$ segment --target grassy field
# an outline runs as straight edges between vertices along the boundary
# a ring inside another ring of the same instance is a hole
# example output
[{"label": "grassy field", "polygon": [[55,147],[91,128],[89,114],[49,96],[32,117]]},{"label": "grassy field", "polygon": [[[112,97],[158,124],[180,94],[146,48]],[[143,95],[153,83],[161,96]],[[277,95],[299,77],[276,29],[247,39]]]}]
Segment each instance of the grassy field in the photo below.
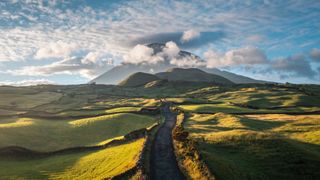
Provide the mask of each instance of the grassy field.
[{"label": "grassy field", "polygon": [[236,112],[240,113],[243,112],[256,112],[256,110],[251,109],[247,108],[239,107],[227,104],[194,104],[192,105],[180,105],[179,107],[188,112],[201,112],[214,113],[223,112],[227,113]]},{"label": "grassy field", "polygon": [[[40,151],[53,151],[66,148],[80,146],[100,145],[114,139],[121,139],[123,135],[135,130],[152,126],[157,121],[157,117],[133,114],[142,108],[148,106],[160,106],[160,98],[175,103],[181,109],[191,114],[186,123],[185,127],[193,141],[188,142],[198,147],[202,158],[194,151],[194,158],[204,159],[206,163],[217,179],[317,179],[320,175],[320,115],[285,115],[285,113],[298,113],[320,111],[320,86],[312,85],[272,84],[249,84],[226,86],[217,86],[205,84],[196,84],[181,82],[158,84],[146,87],[137,87],[133,88],[104,85],[45,85],[25,87],[12,87],[6,86],[0,87],[0,148],[10,146],[19,146]],[[101,177],[110,177],[133,167],[143,144],[144,140],[140,140],[132,143],[92,152],[73,153],[37,159],[11,159],[0,157],[0,179],[101,179]],[[191,172],[195,171],[197,166],[191,158],[185,164]],[[183,151],[187,156],[190,152],[187,148]],[[254,114],[255,113],[274,113],[272,114]]]},{"label": "grassy field", "polygon": [[102,110],[89,109],[81,110],[76,110],[66,111],[56,114],[59,116],[64,116],[68,117],[77,116],[94,116],[110,114],[117,113],[122,113],[137,112],[141,110],[141,107],[117,107],[119,108],[114,108]]},{"label": "grassy field", "polygon": [[194,104],[180,105],[179,107],[183,110],[188,112],[205,113],[217,113],[221,112],[226,113],[296,113],[311,112],[320,111],[320,107],[287,107],[271,109],[256,109],[244,107],[239,106],[226,103],[216,104],[207,104],[203,103],[205,104]]},{"label": "grassy field", "polygon": [[57,100],[61,97],[62,97],[62,94],[58,93],[50,92],[39,92],[41,93],[29,94],[14,94],[16,93],[1,94],[0,99],[0,106],[4,106],[16,108],[31,108]]},{"label": "grassy field", "polygon": [[314,92],[314,88],[303,88],[303,90],[298,87],[292,88],[281,86],[270,87],[268,86],[262,86],[250,87],[250,85],[245,85],[248,87],[243,87],[241,86],[229,88],[221,87],[208,87],[189,92],[184,95],[187,97],[194,97],[204,99],[210,102],[219,102],[237,104],[242,106],[246,106],[253,107],[257,109],[271,108],[282,107],[320,107],[320,99],[318,93]]},{"label": "grassy field", "polygon": [[101,150],[95,151],[85,152],[51,156],[43,158],[23,159],[9,159],[4,157],[0,157],[0,175],[1,179],[80,179],[100,179],[109,178],[122,173],[132,168],[136,165],[138,158],[143,146],[145,139],[140,139],[133,142],[126,144],[115,146]]},{"label": "grassy field", "polygon": [[299,115],[293,116],[276,114],[272,115],[268,114],[264,115],[243,115],[239,116],[221,113],[213,115],[203,114],[193,114],[187,121],[185,127],[191,133],[190,136],[200,144],[198,146],[209,167],[214,174],[219,179],[316,179],[320,174],[319,168],[320,166],[320,143],[319,139],[320,127],[320,115]]},{"label": "grassy field", "polygon": [[85,146],[97,144],[108,139],[124,135],[134,130],[151,126],[156,122],[156,118],[148,116],[126,113],[120,113],[118,114],[107,115],[89,118],[66,120],[49,120],[29,118],[6,118],[0,120],[0,147],[13,146],[20,146],[34,150],[43,151],[51,151],[78,146]]}]

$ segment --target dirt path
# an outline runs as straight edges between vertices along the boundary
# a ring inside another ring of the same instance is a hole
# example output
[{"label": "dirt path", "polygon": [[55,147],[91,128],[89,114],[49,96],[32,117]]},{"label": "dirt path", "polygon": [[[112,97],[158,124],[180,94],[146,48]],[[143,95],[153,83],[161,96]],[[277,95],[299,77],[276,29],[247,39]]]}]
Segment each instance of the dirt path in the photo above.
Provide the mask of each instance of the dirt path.
[{"label": "dirt path", "polygon": [[158,130],[152,147],[151,154],[151,179],[160,180],[170,179],[171,180],[185,179],[178,167],[173,148],[172,139],[172,129],[174,128],[176,121],[176,115],[170,111],[170,104],[166,104],[162,110],[162,114],[165,118],[165,122],[162,127]]}]

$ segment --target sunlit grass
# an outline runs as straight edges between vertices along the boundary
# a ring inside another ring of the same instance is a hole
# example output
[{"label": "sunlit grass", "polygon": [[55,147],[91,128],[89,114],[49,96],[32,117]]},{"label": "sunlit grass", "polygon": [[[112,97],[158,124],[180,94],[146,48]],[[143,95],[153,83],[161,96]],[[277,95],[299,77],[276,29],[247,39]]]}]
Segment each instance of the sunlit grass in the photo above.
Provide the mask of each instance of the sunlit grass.
[{"label": "sunlit grass", "polygon": [[132,168],[136,165],[139,155],[141,152],[145,139],[139,139],[139,140],[126,144],[115,146],[97,151],[86,152],[52,156],[45,158],[26,159],[22,161],[18,159],[12,159],[0,158],[0,175],[1,179],[80,179],[102,179],[109,178],[122,173]]},{"label": "sunlit grass", "polygon": [[13,146],[20,146],[31,149],[41,151],[52,151],[69,147],[93,145],[109,139],[124,135],[134,130],[148,127],[152,125],[157,121],[155,117],[134,114],[126,113],[122,113],[118,114],[106,115],[91,118],[87,118],[71,120],[56,120],[30,119],[16,119],[14,118],[6,120],[0,120],[0,147]]},{"label": "sunlit grass", "polygon": [[200,151],[210,168],[214,173],[217,178],[224,179],[279,179],[286,178],[293,179],[310,178],[317,177],[319,174],[317,170],[320,164],[320,140],[319,136],[320,128],[320,115],[299,115],[295,116],[291,115],[274,114],[256,115],[243,115],[239,116],[227,114],[219,113],[214,115],[206,114],[193,114],[187,121],[186,128],[190,133],[190,137],[196,140],[199,144]]},{"label": "sunlit grass", "polygon": [[15,128],[19,127],[28,126],[32,125],[34,123],[32,119],[30,118],[19,118],[15,121],[10,121],[4,122],[6,121],[0,121],[0,128]]},{"label": "sunlit grass", "polygon": [[128,112],[136,112],[140,110],[142,108],[140,107],[118,107],[120,108],[115,108],[106,110],[106,113],[113,113]]},{"label": "sunlit grass", "polygon": [[180,105],[179,107],[186,111],[193,112],[203,112],[214,113],[223,112],[230,113],[235,112],[233,113],[240,112],[255,112],[255,110],[240,107],[231,105],[229,104],[198,104],[196,105]]}]

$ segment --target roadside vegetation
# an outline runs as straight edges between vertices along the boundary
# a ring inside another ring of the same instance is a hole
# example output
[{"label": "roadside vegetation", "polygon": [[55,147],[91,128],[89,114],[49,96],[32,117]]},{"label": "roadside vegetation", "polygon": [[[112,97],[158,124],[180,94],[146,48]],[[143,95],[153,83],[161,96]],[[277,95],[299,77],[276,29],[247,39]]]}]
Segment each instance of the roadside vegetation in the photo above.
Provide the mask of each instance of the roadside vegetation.
[{"label": "roadside vegetation", "polygon": [[185,115],[184,113],[180,113],[177,117],[177,122],[175,127],[172,133],[173,137],[173,143],[178,163],[180,168],[188,179],[198,179],[200,180],[215,179],[215,178],[210,171],[200,155],[196,146],[196,142],[192,139],[188,138],[188,132],[185,131],[183,126],[185,119]]}]

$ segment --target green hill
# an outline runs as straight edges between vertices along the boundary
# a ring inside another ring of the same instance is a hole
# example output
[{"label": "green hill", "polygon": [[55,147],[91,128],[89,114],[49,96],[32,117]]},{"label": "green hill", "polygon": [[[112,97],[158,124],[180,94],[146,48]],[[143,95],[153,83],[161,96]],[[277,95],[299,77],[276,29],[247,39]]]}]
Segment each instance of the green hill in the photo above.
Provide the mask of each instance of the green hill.
[{"label": "green hill", "polygon": [[205,72],[199,69],[193,68],[186,69],[180,68],[171,68],[165,72],[161,72],[154,75],[146,73],[139,72],[131,75],[127,78],[121,82],[120,81],[119,86],[130,87],[136,87],[144,85],[147,87],[153,87],[170,83],[184,82],[189,84],[192,83],[202,84],[204,83],[220,85],[229,85],[234,84],[234,83],[227,79],[220,76],[208,73]]},{"label": "green hill", "polygon": [[232,84],[234,83],[229,80],[220,76],[208,73],[205,72],[199,69],[193,68],[186,69],[180,68],[174,68],[170,69],[165,72],[158,73],[155,75],[161,79],[166,79],[169,81],[179,81],[198,82],[204,82],[218,84]]},{"label": "green hill", "polygon": [[153,81],[159,80],[160,79],[156,76],[151,74],[139,72],[131,75],[127,78],[119,83],[120,86],[131,87],[141,86]]}]

